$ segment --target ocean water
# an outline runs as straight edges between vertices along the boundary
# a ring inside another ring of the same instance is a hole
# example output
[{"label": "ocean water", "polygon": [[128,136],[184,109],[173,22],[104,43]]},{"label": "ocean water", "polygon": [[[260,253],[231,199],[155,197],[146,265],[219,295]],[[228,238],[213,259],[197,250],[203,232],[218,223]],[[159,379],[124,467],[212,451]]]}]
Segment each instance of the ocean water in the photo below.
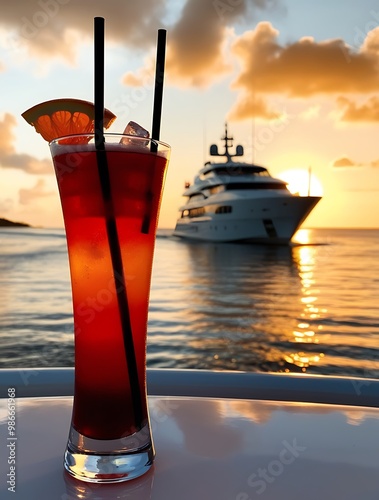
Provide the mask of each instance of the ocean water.
[{"label": "ocean water", "polygon": [[[168,231],[160,231],[157,237],[150,302],[147,361],[149,367],[237,370],[268,372],[302,372],[331,375],[379,377],[379,230],[301,229],[295,237],[300,243],[287,247],[256,246],[245,244],[190,243],[173,238]],[[64,230],[58,229],[0,228],[0,368],[73,366],[73,325],[67,253]]]}]

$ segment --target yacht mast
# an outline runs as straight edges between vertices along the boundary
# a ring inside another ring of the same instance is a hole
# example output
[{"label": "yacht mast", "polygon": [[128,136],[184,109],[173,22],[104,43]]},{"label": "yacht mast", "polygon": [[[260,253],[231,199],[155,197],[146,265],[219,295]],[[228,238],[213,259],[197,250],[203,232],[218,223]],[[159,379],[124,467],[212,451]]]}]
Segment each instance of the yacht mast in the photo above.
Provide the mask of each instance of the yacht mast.
[{"label": "yacht mast", "polygon": [[239,145],[236,146],[236,151],[233,155],[228,150],[233,147],[233,137],[228,137],[227,123],[225,123],[225,135],[220,139],[224,141],[224,153],[219,153],[218,148],[216,144],[212,144],[210,148],[210,156],[226,156],[228,162],[233,162],[232,158],[238,156],[243,156],[244,153],[243,146]]},{"label": "yacht mast", "polygon": [[232,147],[233,145],[233,137],[228,137],[227,127],[227,123],[225,123],[225,136],[221,138],[225,143],[224,146],[225,147],[225,151],[223,156],[226,156],[228,162],[231,161],[232,156],[236,156],[229,153],[229,147]]}]

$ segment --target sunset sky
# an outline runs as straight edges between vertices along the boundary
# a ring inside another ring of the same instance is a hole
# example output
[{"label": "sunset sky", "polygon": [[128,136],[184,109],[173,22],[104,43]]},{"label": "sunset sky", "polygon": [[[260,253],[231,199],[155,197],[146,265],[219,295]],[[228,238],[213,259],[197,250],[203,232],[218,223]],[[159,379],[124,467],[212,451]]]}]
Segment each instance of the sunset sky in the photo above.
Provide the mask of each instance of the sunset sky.
[{"label": "sunset sky", "polygon": [[156,36],[159,28],[167,28],[167,55],[161,138],[173,147],[161,212],[160,227],[174,228],[185,180],[190,181],[208,157],[209,145],[220,141],[226,120],[235,142],[245,147],[245,160],[265,165],[273,176],[285,178],[289,170],[310,170],[315,179],[311,186],[315,191],[318,180],[323,188],[323,199],[306,222],[307,227],[379,227],[379,15],[379,4],[373,0],[334,0],[315,2],[308,0],[140,0],[136,2],[121,0],[20,0],[3,4],[0,22],[0,73],[2,96],[0,103],[0,216],[44,227],[63,226],[59,199],[47,144],[20,116],[23,111],[42,101],[63,97],[93,100],[93,17],[102,15],[106,20],[106,84],[105,105],[118,116],[110,131],[121,133],[129,120],[138,121],[144,128],[151,129]]}]

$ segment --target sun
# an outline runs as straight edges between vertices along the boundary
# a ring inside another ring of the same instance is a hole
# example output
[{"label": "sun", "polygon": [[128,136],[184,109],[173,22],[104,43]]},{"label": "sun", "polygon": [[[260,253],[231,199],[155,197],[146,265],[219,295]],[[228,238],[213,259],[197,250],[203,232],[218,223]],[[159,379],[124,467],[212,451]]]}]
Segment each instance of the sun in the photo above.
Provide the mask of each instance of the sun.
[{"label": "sun", "polygon": [[312,196],[323,196],[323,188],[321,183],[313,173],[308,170],[304,169],[291,169],[278,174],[278,177],[286,182],[287,182],[287,186],[290,192],[302,196],[307,196],[308,194]]}]

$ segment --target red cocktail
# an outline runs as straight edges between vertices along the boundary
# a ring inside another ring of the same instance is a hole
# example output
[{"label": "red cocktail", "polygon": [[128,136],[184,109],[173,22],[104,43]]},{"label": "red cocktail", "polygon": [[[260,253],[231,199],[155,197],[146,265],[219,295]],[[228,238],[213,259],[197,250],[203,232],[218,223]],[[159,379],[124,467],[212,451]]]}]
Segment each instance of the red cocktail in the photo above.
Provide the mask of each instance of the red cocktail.
[{"label": "red cocktail", "polygon": [[[86,460],[104,460],[104,456],[132,453],[135,462],[138,454],[142,454],[141,465],[146,471],[146,461],[152,461],[154,454],[148,419],[145,378],[147,317],[152,265],[157,221],[165,172],[170,148],[165,144],[143,138],[105,134],[105,151],[96,151],[94,143],[83,144],[68,137],[54,141],[50,144],[61,198],[67,239],[72,287],[75,331],[75,398],[69,444],[69,457],[66,456],[66,468],[76,475],[80,460],[88,453]],[[105,199],[98,169],[98,154],[105,155],[109,174],[109,200]],[[118,238],[120,270],[115,264],[110,241],[110,225]],[[84,479],[95,481],[108,479],[95,472]],[[109,481],[115,481],[113,468],[109,473]],[[128,471],[129,476],[134,477],[141,474]],[[126,471],[119,470],[123,481]],[[129,325],[125,332],[125,314]]]}]

